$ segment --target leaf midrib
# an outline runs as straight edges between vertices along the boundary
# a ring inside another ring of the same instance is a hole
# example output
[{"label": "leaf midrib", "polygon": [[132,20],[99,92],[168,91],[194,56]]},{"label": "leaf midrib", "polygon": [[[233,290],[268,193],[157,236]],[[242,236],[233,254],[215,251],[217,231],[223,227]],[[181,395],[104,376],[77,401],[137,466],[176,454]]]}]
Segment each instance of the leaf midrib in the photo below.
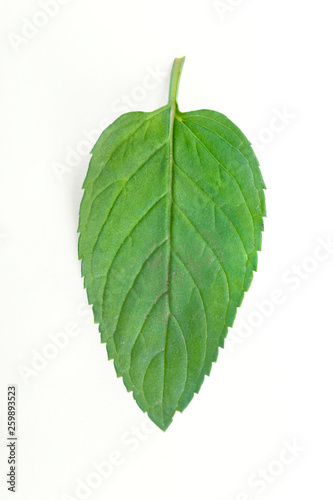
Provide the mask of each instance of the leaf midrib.
[{"label": "leaf midrib", "polygon": [[163,362],[162,394],[161,395],[161,407],[162,419],[164,423],[164,407],[165,377],[166,355],[166,347],[169,323],[171,314],[170,305],[170,278],[171,256],[172,225],[172,214],[173,192],[173,170],[174,166],[173,149],[173,141],[174,125],[176,106],[176,102],[173,98],[170,103],[169,126],[169,134],[168,138],[169,146],[169,191],[168,236],[169,243],[167,247],[167,258],[166,281],[166,297],[168,312],[168,318],[166,322],[166,328],[164,345]]}]

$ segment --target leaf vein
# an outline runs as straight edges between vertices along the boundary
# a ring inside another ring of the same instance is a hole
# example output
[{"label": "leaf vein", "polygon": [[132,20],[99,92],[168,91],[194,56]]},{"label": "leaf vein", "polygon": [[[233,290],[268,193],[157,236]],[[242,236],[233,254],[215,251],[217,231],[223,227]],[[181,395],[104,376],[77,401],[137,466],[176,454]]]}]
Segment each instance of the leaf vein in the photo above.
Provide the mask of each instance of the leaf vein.
[{"label": "leaf vein", "polygon": [[240,240],[246,256],[248,256],[248,254],[245,248],[244,242],[239,233],[236,227],[227,214],[213,199],[195,180],[190,177],[175,161],[175,166],[189,179],[191,180],[194,185],[196,185],[199,190],[217,207],[224,215],[227,218],[237,234]]},{"label": "leaf vein", "polygon": [[[113,335],[117,332],[117,330],[121,316],[122,315],[125,304],[131,291],[135,285],[136,282],[140,276],[143,269],[147,263],[153,255],[156,252],[160,249],[167,240],[168,239],[165,239],[150,253],[143,263],[135,277],[127,293],[123,302],[120,310],[115,328]],[[107,338],[109,338],[113,334],[109,334]]]},{"label": "leaf vein", "polygon": [[[122,242],[118,248],[116,253],[111,262],[106,275],[106,279],[105,284],[103,288],[102,303],[102,319],[103,317],[103,303],[104,305],[106,287],[109,275],[111,271],[114,262],[120,250],[124,243],[134,230],[141,222],[152,209],[167,195],[165,194],[157,200],[143,215],[136,223],[131,229],[130,231]],[[162,243],[163,243],[168,240],[166,238]]]},{"label": "leaf vein", "polygon": [[[157,112],[149,116],[145,119],[142,122],[136,129],[119,144],[116,147],[112,153],[112,156],[104,163],[103,161],[101,164],[101,170],[97,177],[93,180],[93,190],[96,182],[97,182],[105,167],[107,165],[112,161],[112,157],[117,150],[131,138],[135,135],[140,128],[152,118],[165,111],[166,107],[165,105],[164,107],[160,108]],[[103,149],[102,148],[106,142],[110,139],[110,138],[111,133],[108,137],[107,136],[101,145],[100,144],[100,149]]]},{"label": "leaf vein", "polygon": [[140,170],[140,169],[148,163],[154,156],[156,154],[166,145],[167,141],[166,141],[160,145],[158,149],[157,149],[140,165],[134,173],[130,176],[122,187],[113,203],[110,208],[98,234],[97,238],[94,244],[91,253],[92,255],[94,251],[99,240],[101,236],[101,234],[116,204],[119,199],[120,196],[126,187],[133,178]]},{"label": "leaf vein", "polygon": [[[173,253],[178,259],[186,270],[199,294],[201,300],[205,318],[205,349],[204,353],[202,366],[201,366],[198,378],[199,379],[201,372],[205,362],[207,350],[208,330],[208,325],[207,314],[205,305],[201,291],[198,286],[192,274],[187,266],[184,262],[180,255],[174,250],[173,249]],[[186,384],[188,377],[188,372],[187,370],[187,375],[185,383],[184,390],[180,396],[178,400],[177,405],[178,406],[179,401],[183,395],[185,390]],[[185,344],[186,346],[186,343],[184,335],[183,335]]]},{"label": "leaf vein", "polygon": [[186,219],[193,227],[197,233],[202,239],[206,245],[211,251],[214,255],[217,261],[220,265],[226,280],[226,283],[228,291],[227,296],[228,294],[228,300],[225,315],[226,318],[231,298],[230,293],[230,285],[228,277],[226,272],[222,263],[219,259],[214,250],[208,243],[199,230],[178,205],[174,202],[174,204]]},{"label": "leaf vein", "polygon": [[237,185],[244,201],[251,218],[252,224],[253,227],[253,216],[246,199],[242,189],[238,181],[226,167],[227,166],[223,165],[213,153],[200,139],[183,121],[179,121],[196,139],[209,153],[225,171],[234,181]]}]

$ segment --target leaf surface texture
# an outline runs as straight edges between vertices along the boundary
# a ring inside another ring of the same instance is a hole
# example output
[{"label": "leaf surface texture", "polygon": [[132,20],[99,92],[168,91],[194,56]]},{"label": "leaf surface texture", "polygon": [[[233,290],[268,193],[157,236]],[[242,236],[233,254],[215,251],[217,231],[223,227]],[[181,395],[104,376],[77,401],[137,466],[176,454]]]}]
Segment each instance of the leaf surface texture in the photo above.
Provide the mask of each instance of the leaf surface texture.
[{"label": "leaf surface texture", "polygon": [[174,93],[168,104],[151,113],[133,112],[122,115],[103,132],[93,149],[80,210],[79,250],[85,287],[109,357],[113,359],[117,375],[122,377],[128,391],[132,391],[139,406],[163,431],[169,426],[176,411],[183,411],[201,386],[218,354],[219,346],[223,347],[228,328],[232,326],[237,309],[250,285],[257,263],[257,253],[260,249],[265,211],[264,184],[256,157],[249,142],[238,128],[222,114],[209,109],[183,113],[179,111]]}]

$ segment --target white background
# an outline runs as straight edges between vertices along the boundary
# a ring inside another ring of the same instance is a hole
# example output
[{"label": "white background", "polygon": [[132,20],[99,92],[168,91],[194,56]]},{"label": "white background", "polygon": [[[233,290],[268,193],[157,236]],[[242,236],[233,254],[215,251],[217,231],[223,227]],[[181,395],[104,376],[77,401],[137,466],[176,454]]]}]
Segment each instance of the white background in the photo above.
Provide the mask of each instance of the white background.
[{"label": "white background", "polygon": [[[129,499],[162,500],[231,500],[332,498],[332,380],[333,370],[332,291],[333,249],[322,242],[332,241],[332,13],[331,2],[302,0],[221,0],[219,7],[211,0],[125,0],[64,1],[52,15],[45,15],[38,0],[1,1],[1,171],[0,192],[1,360],[0,497],[13,498],[6,488],[7,459],[6,440],[6,385],[18,384],[18,467],[17,500]],[[134,109],[149,111],[166,104],[172,59],[186,55],[179,95],[181,111],[210,108],[228,115],[254,142],[267,186],[267,219],[258,269],[227,342],[202,389],[182,415],[177,414],[166,434],[150,424],[114,372],[88,308],[77,256],[77,229],[81,187],[89,162],[87,134],[96,137],[102,122],[111,123],[120,113]],[[113,451],[122,456],[106,479],[96,475],[95,465],[109,460]],[[66,346],[57,349],[50,335],[59,333]],[[286,448],[296,446],[294,457]],[[282,113],[284,120],[274,118]]]}]

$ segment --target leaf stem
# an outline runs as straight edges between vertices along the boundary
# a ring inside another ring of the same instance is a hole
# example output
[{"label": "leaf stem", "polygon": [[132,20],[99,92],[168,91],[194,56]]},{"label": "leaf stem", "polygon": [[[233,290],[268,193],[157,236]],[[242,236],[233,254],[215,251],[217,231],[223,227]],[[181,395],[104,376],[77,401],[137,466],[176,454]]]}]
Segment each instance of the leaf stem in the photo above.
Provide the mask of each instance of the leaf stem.
[{"label": "leaf stem", "polygon": [[169,104],[175,105],[175,102],[177,98],[178,92],[178,88],[181,74],[183,66],[185,61],[185,57],[181,57],[183,58],[175,58],[173,64],[170,80],[169,97]]}]

